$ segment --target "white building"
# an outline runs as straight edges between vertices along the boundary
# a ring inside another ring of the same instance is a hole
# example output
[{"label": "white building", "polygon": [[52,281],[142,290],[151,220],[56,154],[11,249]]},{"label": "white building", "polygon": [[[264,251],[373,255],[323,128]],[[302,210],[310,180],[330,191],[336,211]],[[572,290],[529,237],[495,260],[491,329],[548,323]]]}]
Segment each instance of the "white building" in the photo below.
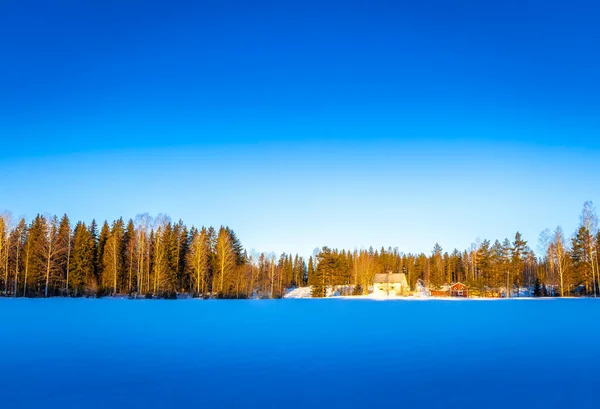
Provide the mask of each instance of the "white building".
[{"label": "white building", "polygon": [[408,295],[409,291],[410,291],[405,273],[400,273],[394,274],[388,273],[386,274],[376,274],[374,278],[373,291],[374,295],[388,296],[389,295]]}]

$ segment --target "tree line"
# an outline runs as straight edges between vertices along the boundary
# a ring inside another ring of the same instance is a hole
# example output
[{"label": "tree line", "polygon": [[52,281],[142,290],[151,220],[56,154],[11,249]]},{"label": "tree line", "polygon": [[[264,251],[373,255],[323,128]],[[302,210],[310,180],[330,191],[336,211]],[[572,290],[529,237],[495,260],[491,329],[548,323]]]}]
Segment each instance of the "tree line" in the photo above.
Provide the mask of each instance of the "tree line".
[{"label": "tree line", "polygon": [[20,297],[129,295],[134,296],[172,298],[178,293],[187,293],[197,297],[240,298],[257,297],[274,298],[281,297],[287,288],[305,285],[307,278],[307,267],[302,257],[284,254],[277,258],[264,254],[249,257],[232,229],[222,226],[218,230],[212,227],[189,228],[181,221],[174,223],[164,214],[152,219],[147,213],[125,223],[122,218],[110,223],[104,222],[100,228],[94,220],[88,225],[79,221],[73,228],[67,214],[61,218],[38,215],[28,224],[23,218],[11,226],[11,217],[6,214],[0,218],[0,271],[2,278],[2,295]]},{"label": "tree line", "polygon": [[495,240],[479,240],[467,250],[446,252],[436,243],[430,254],[404,254],[396,248],[387,248],[350,251],[324,248],[318,253],[316,274],[309,274],[308,283],[313,286],[313,294],[324,297],[328,289],[337,287],[348,293],[365,294],[376,273],[404,273],[412,290],[416,289],[418,282],[431,289],[438,289],[443,286],[458,282],[468,285],[472,294],[491,297],[508,296],[520,296],[522,288],[531,289],[534,296],[563,296],[600,295],[600,233],[598,229],[598,219],[592,202],[586,202],[581,213],[579,226],[571,237],[567,237],[560,226],[551,231],[547,229],[540,234],[537,245],[537,254],[518,231],[513,239]]},{"label": "tree line", "polygon": [[211,227],[189,228],[181,221],[173,222],[165,214],[152,218],[146,213],[124,222],[123,218],[98,226],[94,220],[88,225],[79,221],[73,226],[67,215],[62,217],[38,215],[28,224],[25,219],[15,220],[6,212],[0,219],[0,295],[16,297],[84,296],[120,295],[153,298],[173,298],[181,292],[197,297],[234,298],[280,298],[291,288],[310,285],[313,296],[322,297],[336,291],[342,294],[367,294],[376,273],[405,273],[412,290],[419,282],[433,290],[458,281],[471,287],[471,292],[482,296],[519,295],[521,287],[533,288],[535,295],[569,296],[574,295],[596,295],[600,294],[599,281],[600,236],[596,212],[591,202],[585,202],[578,229],[570,238],[566,236],[560,226],[552,231],[546,230],[540,234],[536,254],[518,231],[513,239],[477,241],[467,250],[446,252],[437,243],[430,254],[405,254],[394,248],[341,250],[324,247],[315,252],[307,261],[299,255],[248,254],[232,229],[223,225],[218,229]]}]

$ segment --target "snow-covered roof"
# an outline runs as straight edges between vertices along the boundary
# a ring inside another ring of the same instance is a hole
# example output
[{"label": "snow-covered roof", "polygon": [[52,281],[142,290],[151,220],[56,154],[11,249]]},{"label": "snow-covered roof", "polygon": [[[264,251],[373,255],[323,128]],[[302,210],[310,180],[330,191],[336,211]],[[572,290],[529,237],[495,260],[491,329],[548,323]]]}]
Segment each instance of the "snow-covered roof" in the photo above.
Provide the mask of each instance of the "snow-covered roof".
[{"label": "snow-covered roof", "polygon": [[406,283],[406,278],[404,273],[397,273],[395,274],[375,274],[374,281],[374,283]]}]

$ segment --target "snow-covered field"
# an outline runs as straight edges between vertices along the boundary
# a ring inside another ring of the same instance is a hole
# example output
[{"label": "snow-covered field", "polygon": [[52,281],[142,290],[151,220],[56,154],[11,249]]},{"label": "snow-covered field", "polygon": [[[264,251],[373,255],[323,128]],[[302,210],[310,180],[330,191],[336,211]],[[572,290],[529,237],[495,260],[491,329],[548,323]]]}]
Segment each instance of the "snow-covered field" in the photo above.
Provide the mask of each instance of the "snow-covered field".
[{"label": "snow-covered field", "polygon": [[181,300],[177,301],[93,299],[0,299],[0,408],[340,408],[597,408],[600,359],[600,299],[460,301],[430,300],[426,302],[351,300],[346,299],[223,301]]}]

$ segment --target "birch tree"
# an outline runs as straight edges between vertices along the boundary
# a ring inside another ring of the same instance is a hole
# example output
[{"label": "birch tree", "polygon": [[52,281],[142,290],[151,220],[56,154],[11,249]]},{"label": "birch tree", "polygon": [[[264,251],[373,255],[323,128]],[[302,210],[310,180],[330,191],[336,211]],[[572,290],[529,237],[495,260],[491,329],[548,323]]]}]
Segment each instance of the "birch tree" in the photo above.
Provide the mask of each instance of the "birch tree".
[{"label": "birch tree", "polygon": [[202,229],[194,235],[190,249],[188,262],[191,267],[194,279],[195,287],[195,293],[199,296],[203,296],[206,292],[206,284],[210,273],[211,263],[211,252],[210,238],[206,228],[202,226]]},{"label": "birch tree", "polygon": [[152,220],[148,213],[137,214],[134,222],[136,231],[136,243],[135,250],[137,257],[137,271],[136,278],[137,284],[136,293],[139,297],[139,294],[143,293],[143,289],[146,267],[147,264],[146,259],[149,252],[148,248],[149,246],[149,232]]},{"label": "birch tree", "polygon": [[167,240],[168,236],[167,231],[170,227],[170,220],[167,215],[159,214],[155,220],[155,228],[153,238],[154,263],[153,266],[153,292],[156,294],[162,290],[165,277],[168,267],[168,263]]},{"label": "birch tree", "polygon": [[550,244],[552,240],[552,232],[548,229],[544,229],[540,234],[538,240],[537,250],[540,257],[540,261],[543,262],[544,270],[543,268],[544,276],[540,278],[544,285],[549,275],[550,265],[550,261],[548,258],[548,252]]},{"label": "birch tree", "polygon": [[38,250],[43,263],[45,272],[44,297],[48,297],[50,285],[58,268],[57,258],[64,250],[58,238],[58,221],[56,217],[42,217],[44,229],[39,245]]},{"label": "birch tree", "polygon": [[357,278],[363,294],[367,294],[370,283],[373,281],[375,273],[375,266],[374,257],[372,253],[365,251],[361,251],[358,255],[358,259],[356,263],[357,273]]},{"label": "birch tree", "polygon": [[0,267],[4,273],[4,293],[7,294],[8,292],[8,270],[9,272],[8,260],[9,233],[7,223],[7,218],[4,214],[0,216]]},{"label": "birch tree", "polygon": [[38,270],[39,263],[37,263],[36,248],[37,243],[41,234],[41,225],[36,217],[29,227],[27,236],[25,240],[24,263],[23,297],[27,296],[27,288],[31,270]]},{"label": "birch tree", "polygon": [[[217,284],[216,286],[219,296],[225,296],[224,289],[225,282],[233,272],[236,266],[236,257],[231,236],[227,228],[221,226],[217,237],[216,248],[216,259],[218,271]],[[213,291],[215,287],[213,284]]]},{"label": "birch tree", "polygon": [[580,216],[580,224],[587,232],[587,238],[585,244],[588,256],[586,261],[588,264],[591,271],[593,287],[593,291],[595,298],[597,295],[597,286],[598,264],[598,260],[596,255],[597,245],[595,242],[596,236],[598,233],[598,218],[596,214],[595,207],[591,201],[586,201]]},{"label": "birch tree", "polygon": [[118,282],[122,276],[123,260],[123,250],[124,230],[123,219],[118,219],[113,224],[108,238],[105,245],[103,257],[103,269],[102,284],[107,288],[112,287],[112,292],[115,296],[118,292]]},{"label": "birch tree", "polygon": [[511,252],[512,246],[508,238],[503,241],[501,250],[502,252],[501,261],[506,274],[506,298],[510,298],[510,268]]},{"label": "birch tree", "polygon": [[14,236],[11,242],[14,242],[15,254],[14,269],[13,292],[13,296],[17,298],[18,290],[18,285],[21,263],[21,254],[22,248],[24,244],[27,232],[27,226],[24,218],[22,218],[13,232],[12,236]]},{"label": "birch tree", "polygon": [[13,215],[7,211],[0,215],[0,269],[3,273],[3,291],[7,296],[10,288],[9,282],[10,278],[10,267],[11,252],[13,252],[13,240],[11,240],[14,232],[13,226],[14,222]]},{"label": "birch tree", "polygon": [[553,253],[552,258],[554,261],[558,275],[560,284],[560,289],[561,297],[564,297],[564,286],[565,276],[567,265],[567,260],[566,247],[565,243],[564,234],[561,227],[559,225],[555,230],[551,248]]}]

